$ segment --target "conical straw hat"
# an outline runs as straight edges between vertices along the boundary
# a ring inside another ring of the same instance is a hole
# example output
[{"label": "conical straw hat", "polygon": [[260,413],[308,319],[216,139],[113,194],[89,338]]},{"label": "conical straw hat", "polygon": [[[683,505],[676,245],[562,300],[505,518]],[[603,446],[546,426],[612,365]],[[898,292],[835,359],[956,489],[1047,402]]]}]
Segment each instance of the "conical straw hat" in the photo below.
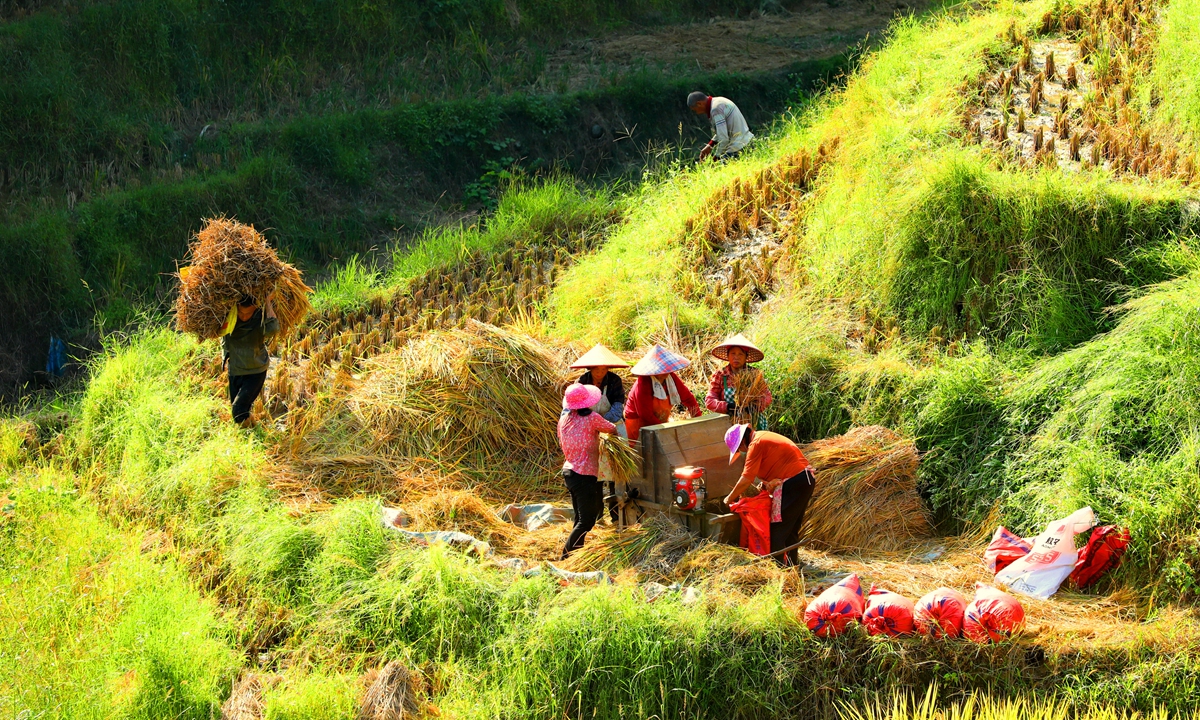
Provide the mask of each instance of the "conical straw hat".
[{"label": "conical straw hat", "polygon": [[746,350],[747,356],[747,363],[754,363],[763,360],[765,354],[754,343],[741,334],[736,334],[719,345],[714,348],[710,353],[715,357],[722,360],[728,361],[728,350],[733,347],[740,347]]},{"label": "conical straw hat", "polygon": [[580,369],[604,366],[611,368],[628,368],[629,364],[622,359],[602,344],[597,344],[568,367],[575,369]]},{"label": "conical straw hat", "polygon": [[631,374],[638,376],[647,376],[662,375],[682,370],[690,365],[690,361],[684,357],[668,350],[656,344],[647,353],[631,370]]}]

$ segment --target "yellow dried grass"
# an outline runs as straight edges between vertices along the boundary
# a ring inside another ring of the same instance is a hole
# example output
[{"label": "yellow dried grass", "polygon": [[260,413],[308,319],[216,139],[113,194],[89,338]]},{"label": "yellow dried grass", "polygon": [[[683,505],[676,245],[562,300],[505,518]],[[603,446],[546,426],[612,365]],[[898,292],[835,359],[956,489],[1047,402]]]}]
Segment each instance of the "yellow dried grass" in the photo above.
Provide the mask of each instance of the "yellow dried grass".
[{"label": "yellow dried grass", "polygon": [[482,499],[469,491],[459,490],[448,490],[433,493],[403,507],[412,520],[412,529],[420,531],[460,531],[490,543],[500,550],[506,550],[523,532],[520,528],[499,518],[495,510]]},{"label": "yellow dried grass", "polygon": [[363,429],[372,434],[378,452],[392,456],[429,457],[446,464],[480,467],[511,465],[514,461],[539,462],[545,466],[558,449],[554,420],[561,413],[561,392],[567,381],[561,370],[566,364],[562,356],[530,338],[490,325],[471,320],[464,328],[434,332],[409,342],[402,349],[366,361],[365,368],[370,374],[348,400]]},{"label": "yellow dried grass", "polygon": [[932,527],[925,508],[916,490],[917,452],[915,446],[892,431],[877,425],[853,429],[844,435],[817,441],[801,448],[816,470],[817,484],[805,517],[801,538],[835,548],[846,549],[899,550],[932,535]]}]

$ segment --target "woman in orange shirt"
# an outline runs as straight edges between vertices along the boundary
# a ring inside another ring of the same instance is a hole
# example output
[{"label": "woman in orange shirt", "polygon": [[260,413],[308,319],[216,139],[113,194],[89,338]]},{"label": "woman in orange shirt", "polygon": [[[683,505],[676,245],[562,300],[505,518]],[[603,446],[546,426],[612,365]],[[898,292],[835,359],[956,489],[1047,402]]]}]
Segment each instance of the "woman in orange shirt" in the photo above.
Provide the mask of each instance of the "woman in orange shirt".
[{"label": "woman in orange shirt", "polygon": [[[725,440],[730,453],[730,463],[734,462],[742,452],[746,453],[745,467],[739,479],[724,501],[728,506],[734,503],[756,478],[763,480],[763,492],[770,492],[772,497],[770,532],[770,551],[774,553],[798,543],[805,512],[815,488],[815,472],[796,444],[784,436],[768,431],[756,431],[746,424],[736,424],[727,431]],[[782,559],[785,564],[798,565],[797,549],[791,548]]]}]

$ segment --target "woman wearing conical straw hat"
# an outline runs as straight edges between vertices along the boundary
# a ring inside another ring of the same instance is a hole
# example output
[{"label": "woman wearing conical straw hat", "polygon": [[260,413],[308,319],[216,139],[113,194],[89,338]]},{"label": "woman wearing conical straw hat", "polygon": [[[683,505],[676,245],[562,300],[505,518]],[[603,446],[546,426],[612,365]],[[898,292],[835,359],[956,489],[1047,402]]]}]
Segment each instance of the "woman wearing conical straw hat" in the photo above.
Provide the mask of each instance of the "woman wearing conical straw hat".
[{"label": "woman wearing conical straw hat", "polygon": [[[577,381],[580,385],[590,385],[598,387],[601,391],[601,397],[592,410],[616,425],[616,433],[623,438],[628,438],[623,417],[626,395],[622,380],[611,368],[629,368],[629,364],[602,344],[598,344],[570,365],[570,369],[584,369],[583,373]],[[615,483],[610,480],[604,483],[605,499],[611,522],[618,523],[618,508]]]},{"label": "woman wearing conical straw hat", "polygon": [[764,412],[772,404],[773,398],[762,372],[748,364],[761,361],[765,356],[759,348],[742,334],[737,334],[714,348],[710,354],[728,363],[712,376],[705,402],[706,408],[713,412],[730,415],[734,423],[747,423],[759,430],[767,430],[768,426]]},{"label": "woman wearing conical straw hat", "polygon": [[618,433],[625,438],[623,417],[626,395],[622,379],[610,370],[614,368],[629,368],[629,364],[602,344],[598,344],[570,365],[570,369],[584,369],[583,373],[576,382],[583,385],[593,385],[601,389],[602,396],[593,410],[600,413],[605,419],[617,425]]},{"label": "woman wearing conical straw hat", "polygon": [[602,396],[601,390],[595,386],[576,383],[569,386],[564,393],[564,408],[558,423],[558,436],[565,458],[562,470],[565,483],[571,496],[574,513],[574,526],[566,541],[562,554],[563,559],[584,543],[586,535],[593,527],[603,509],[603,494],[598,478],[599,452],[599,434],[615,432],[615,426],[592,409]]},{"label": "woman wearing conical straw hat", "polygon": [[668,421],[673,408],[683,406],[692,418],[703,414],[693,395],[676,373],[691,364],[687,359],[656,344],[647,353],[630,371],[637,379],[628,396],[624,412],[628,435],[632,439],[637,439],[642,426],[660,424]]}]

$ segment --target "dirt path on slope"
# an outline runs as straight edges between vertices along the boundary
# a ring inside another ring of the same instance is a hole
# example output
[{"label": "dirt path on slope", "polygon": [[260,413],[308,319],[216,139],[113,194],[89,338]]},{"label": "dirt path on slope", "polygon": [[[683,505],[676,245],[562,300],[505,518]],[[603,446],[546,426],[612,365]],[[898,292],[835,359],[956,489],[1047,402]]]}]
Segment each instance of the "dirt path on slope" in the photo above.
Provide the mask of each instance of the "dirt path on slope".
[{"label": "dirt path on slope", "polygon": [[933,4],[927,0],[836,0],[796,4],[751,18],[715,18],[689,24],[623,32],[598,38],[569,42],[549,57],[544,78],[549,82],[574,91],[597,81],[646,68],[674,69],[699,68],[708,72],[748,73],[781,69],[798,62],[834,56],[868,37],[878,36],[895,17],[921,12]]}]

